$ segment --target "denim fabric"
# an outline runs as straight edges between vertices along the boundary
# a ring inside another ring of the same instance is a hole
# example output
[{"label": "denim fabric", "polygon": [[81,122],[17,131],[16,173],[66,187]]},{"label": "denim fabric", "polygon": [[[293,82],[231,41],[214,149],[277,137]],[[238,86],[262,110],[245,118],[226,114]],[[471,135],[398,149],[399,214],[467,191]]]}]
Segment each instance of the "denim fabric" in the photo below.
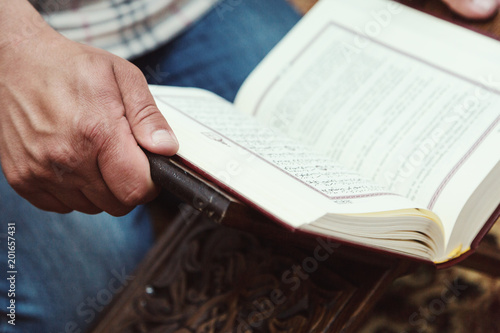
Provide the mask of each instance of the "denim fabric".
[{"label": "denim fabric", "polygon": [[[110,299],[131,281],[134,267],[138,264],[153,243],[149,216],[146,207],[139,207],[125,217],[117,218],[105,214],[87,215],[76,212],[64,215],[41,211],[31,205],[12,190],[1,173],[0,178],[0,332],[34,332],[38,333],[83,332],[94,322]],[[221,2],[209,13],[187,31],[156,51],[135,61],[151,83],[206,88],[232,101],[244,79],[263,57],[299,19],[299,15],[289,7],[284,0],[229,0]],[[10,221],[16,224],[16,326],[7,325],[7,311],[9,282],[7,278],[7,225]]]},{"label": "denim fabric", "polygon": [[300,18],[299,14],[292,9],[284,0],[226,0],[218,3],[212,11],[198,22],[190,29],[181,35],[172,42],[149,54],[134,61],[143,71],[150,84],[170,85],[203,88],[213,92],[232,102],[238,89],[249,74],[278,41],[287,33]]},{"label": "denim fabric", "polygon": [[[49,332],[53,333],[66,332],[83,332],[85,327],[92,323],[114,294],[130,282],[130,274],[152,244],[152,233],[147,209],[143,206],[137,208],[125,217],[116,218],[107,214],[89,215],[75,212],[65,215],[41,211],[16,194],[8,184],[2,173],[0,180],[0,205],[1,219],[0,240],[1,268],[0,291],[0,310],[2,317],[0,332]],[[15,285],[16,325],[11,327],[6,321],[10,318],[5,315],[8,304],[7,292],[9,288],[7,258],[7,223],[15,223],[16,263]],[[76,327],[67,331],[66,327]]]}]

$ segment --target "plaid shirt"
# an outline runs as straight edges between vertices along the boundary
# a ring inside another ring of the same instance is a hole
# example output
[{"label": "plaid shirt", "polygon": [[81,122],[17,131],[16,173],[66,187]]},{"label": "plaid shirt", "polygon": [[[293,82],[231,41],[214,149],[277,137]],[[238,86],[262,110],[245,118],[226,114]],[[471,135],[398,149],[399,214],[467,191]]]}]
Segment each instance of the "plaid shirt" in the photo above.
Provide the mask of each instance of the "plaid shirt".
[{"label": "plaid shirt", "polygon": [[217,2],[217,0],[30,0],[52,27],[70,39],[104,49],[125,58],[135,57],[154,49],[159,45],[171,39],[203,14]]}]

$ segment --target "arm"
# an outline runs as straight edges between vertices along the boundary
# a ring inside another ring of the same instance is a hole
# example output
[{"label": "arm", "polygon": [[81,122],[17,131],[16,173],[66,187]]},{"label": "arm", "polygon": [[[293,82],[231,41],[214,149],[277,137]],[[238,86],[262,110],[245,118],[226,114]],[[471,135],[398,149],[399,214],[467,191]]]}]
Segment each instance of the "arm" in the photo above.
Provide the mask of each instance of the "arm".
[{"label": "arm", "polygon": [[113,215],[124,215],[137,205],[151,200],[158,192],[150,177],[148,160],[139,146],[157,154],[170,155],[177,151],[178,144],[169,126],[158,110],[140,70],[125,60],[102,50],[70,41],[50,28],[32,6],[26,1],[0,0],[0,159],[2,168],[8,182],[20,195],[41,209],[63,213],[75,210],[87,213],[107,212]]}]

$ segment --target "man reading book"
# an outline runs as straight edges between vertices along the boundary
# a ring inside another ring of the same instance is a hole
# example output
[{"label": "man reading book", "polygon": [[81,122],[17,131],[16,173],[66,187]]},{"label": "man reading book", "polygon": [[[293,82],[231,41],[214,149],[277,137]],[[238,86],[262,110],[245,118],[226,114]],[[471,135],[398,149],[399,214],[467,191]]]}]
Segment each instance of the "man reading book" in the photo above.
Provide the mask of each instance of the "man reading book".
[{"label": "man reading book", "polygon": [[[92,323],[112,297],[130,282],[130,274],[152,243],[148,212],[142,205],[154,198],[158,191],[149,176],[149,164],[139,146],[158,154],[173,155],[179,145],[169,126],[156,108],[143,75],[152,83],[205,88],[231,100],[244,79],[263,57],[300,18],[283,0],[230,0],[219,2],[206,0],[176,1],[90,1],[84,5],[78,1],[60,0],[30,1],[16,1],[0,0],[0,156],[3,173],[0,180],[0,194],[2,262],[1,296],[2,332],[82,332]],[[448,4],[459,13],[472,18],[483,18],[494,14],[497,1],[446,0]],[[123,58],[132,59],[142,70],[144,74]],[[43,19],[35,9],[44,13]]]}]

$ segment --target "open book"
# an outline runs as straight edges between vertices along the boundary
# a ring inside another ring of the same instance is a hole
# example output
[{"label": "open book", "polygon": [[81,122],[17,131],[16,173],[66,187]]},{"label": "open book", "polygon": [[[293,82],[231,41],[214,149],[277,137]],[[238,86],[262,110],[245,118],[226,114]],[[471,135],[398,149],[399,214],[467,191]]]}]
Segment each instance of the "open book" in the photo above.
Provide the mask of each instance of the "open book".
[{"label": "open book", "polygon": [[180,142],[179,156],[208,179],[290,229],[321,235],[337,240],[436,263],[444,263],[467,253],[499,216],[500,194],[500,44],[494,40],[453,25],[393,2],[378,0],[321,0],[274,49],[254,71],[240,89],[234,105],[211,93],[199,89],[150,86],[158,106],[174,130]]}]

